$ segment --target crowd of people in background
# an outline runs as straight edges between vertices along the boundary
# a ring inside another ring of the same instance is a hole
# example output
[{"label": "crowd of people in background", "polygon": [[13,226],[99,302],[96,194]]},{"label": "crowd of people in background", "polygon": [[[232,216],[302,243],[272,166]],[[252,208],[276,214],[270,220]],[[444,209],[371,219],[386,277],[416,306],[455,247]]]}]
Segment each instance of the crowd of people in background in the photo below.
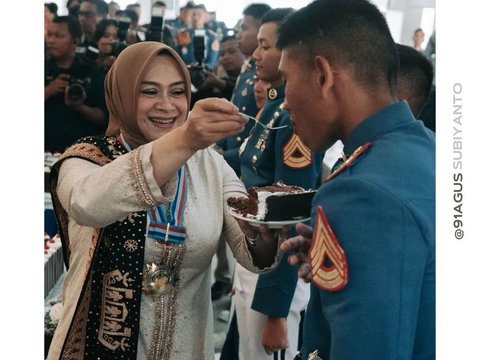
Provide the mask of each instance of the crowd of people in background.
[{"label": "crowd of people in background", "polygon": [[[298,11],[291,8],[272,8],[264,3],[252,3],[245,8],[235,28],[229,28],[202,4],[189,1],[181,5],[177,18],[165,19],[166,1],[153,1],[150,23],[139,24],[142,7],[135,2],[122,9],[118,3],[101,0],[67,0],[68,15],[59,16],[57,4],[45,3],[45,152],[64,154],[74,173],[76,149],[70,147],[81,139],[98,147],[96,136],[125,134],[117,142],[100,144],[111,151],[108,162],[120,164],[125,172],[104,170],[109,179],[107,185],[100,179],[81,178],[86,185],[104,189],[115,186],[116,177],[127,176],[129,143],[139,131],[135,119],[128,118],[138,104],[131,103],[130,93],[143,86],[141,67],[161,66],[189,89],[181,89],[187,107],[181,117],[187,123],[187,112],[191,111],[194,119],[206,114],[210,98],[227,99],[222,112],[237,111],[267,126],[261,127],[251,120],[244,122],[240,131],[220,137],[208,145],[208,151],[215,151],[215,163],[205,167],[216,171],[224,159],[229,168],[224,175],[241,184],[235,191],[282,182],[308,189],[327,188],[321,195],[338,238],[354,240],[356,226],[362,240],[372,237],[388,216],[387,201],[363,181],[383,181],[394,187],[394,179],[387,176],[379,180],[357,178],[347,185],[351,209],[343,213],[353,217],[357,210],[368,217],[368,203],[376,208],[377,221],[366,220],[363,226],[352,220],[348,228],[340,223],[341,212],[334,203],[341,190],[333,180],[326,186],[321,185],[346,169],[371,146],[370,135],[378,129],[379,147],[400,146],[402,139],[413,143],[415,136],[422,144],[410,148],[428,159],[412,169],[431,181],[431,171],[422,172],[421,165],[431,170],[432,135],[407,122],[411,115],[435,132],[435,32],[424,48],[425,34],[420,27],[414,31],[411,46],[394,44],[379,12],[365,1],[359,0],[357,8],[348,1],[318,0]],[[391,225],[399,234],[420,218],[419,232],[409,229],[411,239],[429,236],[423,245],[419,240],[408,255],[421,257],[422,265],[407,264],[417,271],[413,275],[402,268],[404,259],[396,259],[387,266],[393,275],[406,276],[411,282],[399,285],[422,295],[405,294],[407,306],[395,297],[396,291],[388,287],[389,304],[371,299],[366,284],[378,278],[378,297],[391,280],[373,266],[359,276],[352,272],[350,288],[336,298],[353,308],[335,308],[335,294],[346,285],[348,275],[340,278],[338,287],[333,287],[314,275],[335,267],[342,255],[330,253],[320,260],[324,270],[313,269],[304,250],[316,246],[311,240],[324,215],[314,216],[317,226],[290,228],[283,250],[287,253],[266,273],[249,256],[250,246],[240,246],[240,229],[227,221],[229,232],[238,231],[236,240],[213,239],[221,229],[212,228],[212,241],[218,262],[209,296],[209,302],[233,293],[228,333],[221,360],[322,359],[359,359],[395,355],[402,359],[432,359],[430,313],[432,305],[432,253],[431,189],[422,188],[426,199],[398,200],[411,190],[403,178],[402,188],[387,197],[406,224]],[[367,48],[353,63],[354,71],[344,70],[345,63],[338,56],[354,58],[361,51],[321,13],[353,27]],[[378,326],[378,330],[366,331],[378,348],[358,356],[363,336],[355,337],[348,321],[367,328]],[[325,166],[325,154],[338,138],[345,140],[345,155],[340,164]],[[321,141],[308,134],[307,118],[313,133],[324,131],[311,118],[317,113],[328,132]],[[365,256],[367,246],[345,242],[346,255]],[[353,131],[354,113],[365,115],[371,127]],[[405,311],[412,317],[415,312],[425,311],[424,317],[398,321],[386,318]],[[65,343],[57,338],[50,359],[63,358]],[[212,344],[205,332],[212,331],[207,321],[194,345]],[[330,31],[324,38],[316,39],[316,19],[316,15]],[[150,138],[144,135],[135,147],[155,143],[162,144],[166,135]],[[316,91],[317,98],[302,94],[303,103],[294,99],[302,91],[302,82]],[[137,356],[157,356],[141,338]],[[393,111],[399,114],[398,124],[380,125],[379,119],[388,118]],[[379,162],[386,167],[400,155],[386,151]],[[355,13],[372,16],[372,22],[348,22]],[[249,236],[250,227],[239,224],[247,239],[271,236],[262,232]],[[368,301],[372,304],[371,312],[385,312],[380,321],[370,321],[373,315],[367,315]],[[306,63],[322,45],[332,52]],[[297,78],[307,70],[317,73],[317,82]],[[403,125],[401,137],[388,138],[384,133]],[[137,52],[145,55],[164,54],[156,60],[135,58]],[[199,145],[193,157],[213,157]],[[406,350],[405,355],[396,354],[395,335]],[[117,91],[123,75],[131,70],[137,77],[125,77],[124,89]],[[69,322],[62,324],[63,337],[70,342]],[[95,200],[116,206],[107,193]],[[73,314],[76,299],[69,298],[70,320],[79,314]],[[120,185],[113,193],[121,201],[125,189]],[[77,160],[77,166],[87,173],[95,170]],[[77,181],[72,178],[65,187],[70,195]],[[352,291],[358,291],[358,304],[349,303]],[[162,85],[165,75],[149,70]],[[124,217],[139,204],[130,204],[120,216]],[[168,168],[172,176],[180,178],[182,170]],[[224,179],[220,176],[216,184],[220,195]],[[224,221],[224,213],[215,213],[219,225]],[[386,79],[393,66],[398,77]],[[313,314],[319,309],[323,309],[308,318],[302,331],[307,310]],[[101,223],[106,226],[116,219],[113,215]],[[286,130],[274,131],[268,126],[285,126]],[[344,6],[345,20],[335,6]],[[190,305],[182,300],[181,305],[188,314]],[[302,238],[301,250],[292,240]],[[344,123],[334,129],[333,118]],[[379,240],[373,244],[380,253],[382,245]],[[204,316],[212,314],[203,302]],[[138,161],[149,162],[149,152]],[[355,188],[365,192],[365,197],[355,194]],[[152,308],[148,316],[158,316],[158,311]],[[84,295],[81,282],[75,291]],[[363,101],[364,107],[346,103]],[[397,248],[385,256],[398,256]],[[210,286],[207,276],[199,284]],[[327,110],[315,106],[316,98]],[[63,204],[63,216],[71,209]],[[383,264],[389,260],[368,258]],[[357,260],[348,263],[353,272]],[[164,178],[160,188],[169,183],[169,178]],[[58,197],[67,204],[65,192]],[[192,302],[196,293],[188,288]],[[168,195],[161,194],[162,201],[169,201]],[[336,252],[341,246],[331,240]],[[207,357],[211,355],[209,350],[200,350]],[[301,23],[313,30],[299,29]],[[387,236],[397,239],[392,229]],[[177,347],[182,341],[170,340]],[[89,351],[96,354],[96,343]],[[117,60],[125,50],[125,59]],[[337,78],[337,70],[346,75]],[[394,105],[394,99],[406,101]],[[203,136],[198,129],[197,141]],[[374,172],[374,161],[368,171]],[[379,54],[381,45],[386,53]]]},{"label": "crowd of people in background", "polygon": [[[99,68],[106,74],[120,52],[127,46],[134,43],[151,39],[161,41],[175,49],[190,68],[194,88],[191,107],[199,99],[212,96],[223,97],[230,100],[233,94],[233,89],[246,58],[252,66],[251,55],[257,44],[254,37],[253,50],[242,51],[242,35],[239,27],[228,29],[224,22],[216,20],[215,12],[209,12],[204,5],[189,1],[181,7],[178,16],[174,19],[162,18],[167,6],[163,1],[157,1],[152,4],[152,20],[161,18],[160,23],[152,30],[149,23],[139,24],[141,5],[132,3],[123,9],[114,1],[107,3],[102,0],[69,0],[67,4],[68,16],[57,16],[58,8],[55,3],[45,3],[45,126],[47,139],[45,143],[45,151],[53,152],[57,151],[61,152],[77,138],[90,134],[103,133],[108,120],[108,113],[102,99],[104,90]],[[425,33],[418,27],[412,37],[412,47],[425,55],[434,65],[435,51],[435,33],[429,40],[426,46],[421,45],[425,42]],[[427,96],[424,113],[418,117],[424,119],[430,128],[435,129],[434,112],[435,87],[434,82],[431,91],[432,96]],[[83,92],[78,101],[72,103],[67,96],[60,102],[59,97],[51,94],[61,95],[70,84],[80,83],[83,87]],[[240,26],[249,27],[248,18]],[[202,37],[196,36],[199,29]],[[202,39],[203,44],[198,43],[198,39]],[[239,136],[241,142],[245,136]],[[258,115],[252,111],[251,116]]]}]

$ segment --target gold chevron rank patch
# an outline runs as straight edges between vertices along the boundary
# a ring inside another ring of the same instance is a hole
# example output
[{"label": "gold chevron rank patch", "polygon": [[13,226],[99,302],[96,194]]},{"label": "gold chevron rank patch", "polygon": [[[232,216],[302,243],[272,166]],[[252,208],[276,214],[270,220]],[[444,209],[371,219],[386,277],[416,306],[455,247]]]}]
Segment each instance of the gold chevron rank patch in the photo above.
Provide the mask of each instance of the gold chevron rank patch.
[{"label": "gold chevron rank patch", "polygon": [[338,241],[329,224],[322,208],[318,206],[317,210],[316,225],[314,231],[313,243],[309,251],[310,264],[311,268],[312,282],[321,289],[328,291],[338,291],[344,288],[348,281],[348,268],[345,254]]},{"label": "gold chevron rank patch", "polygon": [[296,134],[292,134],[291,138],[288,141],[283,147],[283,163],[284,165],[293,169],[302,169],[310,166],[312,162],[312,152],[300,139]]}]

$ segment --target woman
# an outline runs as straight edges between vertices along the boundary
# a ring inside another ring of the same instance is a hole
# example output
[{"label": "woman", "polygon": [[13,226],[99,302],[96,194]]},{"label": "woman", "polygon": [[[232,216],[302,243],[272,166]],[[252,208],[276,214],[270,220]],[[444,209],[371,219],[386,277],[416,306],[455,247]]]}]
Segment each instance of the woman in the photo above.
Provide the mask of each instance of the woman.
[{"label": "woman", "polygon": [[95,31],[94,37],[99,53],[97,60],[97,64],[103,68],[104,68],[107,73],[108,71],[118,55],[121,50],[127,46],[118,42],[118,22],[113,19],[102,19],[97,25]]},{"label": "woman", "polygon": [[[247,248],[245,238],[237,223],[226,211],[226,198],[245,193],[243,185],[220,155],[208,147],[219,139],[242,131],[246,120],[231,103],[217,99],[206,99],[199,102],[186,119],[190,100],[190,81],[187,67],[172,49],[159,42],[144,42],[128,46],[116,60],[106,78],[106,100],[111,115],[107,133],[112,136],[80,139],[65,152],[52,171],[52,196],[69,269],[65,277],[63,290],[64,314],[58,325],[47,359],[214,359],[212,307],[210,296],[210,264],[220,241],[227,241],[238,261],[252,271],[261,271],[276,262],[277,245],[267,229],[260,229],[263,239],[253,248]],[[245,226],[244,232],[252,238],[256,234],[252,227]]]}]

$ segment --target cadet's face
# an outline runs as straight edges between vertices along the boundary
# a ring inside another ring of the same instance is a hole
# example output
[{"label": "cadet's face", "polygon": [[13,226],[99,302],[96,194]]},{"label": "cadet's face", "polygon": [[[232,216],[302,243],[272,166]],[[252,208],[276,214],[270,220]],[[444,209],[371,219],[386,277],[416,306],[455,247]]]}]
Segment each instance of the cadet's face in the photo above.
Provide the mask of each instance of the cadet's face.
[{"label": "cadet's face", "polygon": [[249,16],[244,16],[242,23],[241,28],[237,35],[238,45],[241,52],[247,56],[251,56],[255,50],[258,45],[257,39],[258,29],[259,31],[259,26],[257,22],[253,17]]},{"label": "cadet's face", "polygon": [[174,129],[180,126],[185,122],[188,110],[188,103],[186,93],[186,84],[183,78],[178,65],[170,56],[164,55],[160,55],[153,60],[140,85],[139,93],[137,101],[137,118],[138,126],[144,136],[148,141],[152,141],[164,135]]},{"label": "cadet's face", "polygon": [[424,41],[425,35],[423,31],[417,31],[414,36],[414,41],[415,45],[419,45]]},{"label": "cadet's face", "polygon": [[180,15],[179,17],[182,22],[186,24],[191,25],[192,19],[192,12],[190,9],[184,8],[185,9],[181,10]]},{"label": "cadet's face", "polygon": [[317,74],[313,68],[306,64],[303,56],[298,54],[298,49],[294,48],[283,49],[279,68],[285,82],[285,97],[284,108],[290,111],[291,115],[291,120],[294,131],[309,148],[314,151],[325,150],[333,144],[332,139],[337,132],[337,126],[332,120],[327,108],[319,95],[320,90],[316,83]]},{"label": "cadet's face", "polygon": [[277,83],[282,80],[278,69],[281,53],[276,47],[278,25],[274,23],[266,23],[261,25],[258,34],[258,46],[251,57],[256,61],[256,71],[259,78],[269,82],[274,86],[277,86]]},{"label": "cadet's face", "polygon": [[75,43],[70,34],[66,23],[51,23],[48,28],[47,32],[46,41],[46,45],[48,53],[54,58],[58,59],[68,55],[72,54],[75,48]]},{"label": "cadet's face", "polygon": [[227,71],[240,71],[242,66],[245,59],[244,55],[240,51],[236,40],[229,40],[222,43],[220,47],[220,61],[223,67]]},{"label": "cadet's face", "polygon": [[204,27],[205,21],[205,16],[203,10],[199,9],[194,9],[192,12],[191,21],[192,23],[192,27],[195,29],[201,29]]}]

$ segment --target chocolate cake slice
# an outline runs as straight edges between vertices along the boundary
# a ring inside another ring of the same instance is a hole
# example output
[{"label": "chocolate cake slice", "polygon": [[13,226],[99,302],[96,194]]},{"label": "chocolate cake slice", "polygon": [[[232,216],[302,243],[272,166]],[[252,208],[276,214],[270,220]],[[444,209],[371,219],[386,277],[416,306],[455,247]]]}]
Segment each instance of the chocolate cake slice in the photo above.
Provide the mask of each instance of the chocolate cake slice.
[{"label": "chocolate cake slice", "polygon": [[272,185],[263,187],[253,187],[248,190],[248,197],[232,197],[227,200],[228,205],[235,211],[243,216],[261,221],[279,221],[292,220],[300,218],[306,218],[310,216],[311,204],[312,199],[316,190],[305,190],[304,188],[297,186],[286,185],[282,183],[276,183]]}]

